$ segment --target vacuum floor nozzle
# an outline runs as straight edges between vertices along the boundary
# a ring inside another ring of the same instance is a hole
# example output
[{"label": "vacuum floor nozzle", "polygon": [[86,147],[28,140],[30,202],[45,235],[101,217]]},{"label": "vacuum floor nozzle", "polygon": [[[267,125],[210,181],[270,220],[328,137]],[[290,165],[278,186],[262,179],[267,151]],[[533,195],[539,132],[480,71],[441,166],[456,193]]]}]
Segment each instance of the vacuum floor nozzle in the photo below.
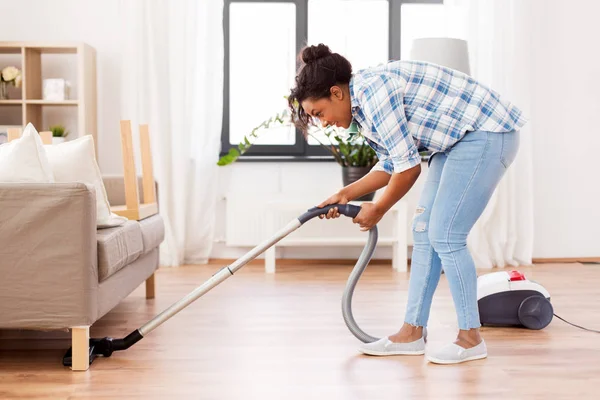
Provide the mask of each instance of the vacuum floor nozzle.
[{"label": "vacuum floor nozzle", "polygon": [[[91,365],[97,356],[110,357],[114,351],[126,350],[144,337],[140,333],[137,329],[122,339],[115,339],[108,337],[99,339],[95,338],[90,338],[89,343],[89,364]],[[72,349],[70,347],[63,358],[63,366],[72,366]]]}]

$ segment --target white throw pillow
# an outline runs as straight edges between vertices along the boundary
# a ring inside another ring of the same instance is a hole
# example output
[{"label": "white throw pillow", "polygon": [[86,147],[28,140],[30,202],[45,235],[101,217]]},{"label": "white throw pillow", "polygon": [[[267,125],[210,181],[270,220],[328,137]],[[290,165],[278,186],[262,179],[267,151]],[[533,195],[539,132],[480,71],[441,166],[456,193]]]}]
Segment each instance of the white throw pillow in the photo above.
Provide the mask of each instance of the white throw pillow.
[{"label": "white throw pillow", "polygon": [[56,182],[80,182],[93,185],[96,191],[97,219],[97,228],[103,228],[112,227],[122,225],[128,220],[111,212],[109,203],[99,167],[95,157],[95,151],[93,139],[89,134],[77,139],[54,145],[44,145],[43,149],[45,152]]},{"label": "white throw pillow", "polygon": [[43,148],[43,144],[37,131],[30,122],[26,127],[21,137],[10,142],[0,145],[0,182],[17,182],[40,183],[54,183],[53,173]]}]

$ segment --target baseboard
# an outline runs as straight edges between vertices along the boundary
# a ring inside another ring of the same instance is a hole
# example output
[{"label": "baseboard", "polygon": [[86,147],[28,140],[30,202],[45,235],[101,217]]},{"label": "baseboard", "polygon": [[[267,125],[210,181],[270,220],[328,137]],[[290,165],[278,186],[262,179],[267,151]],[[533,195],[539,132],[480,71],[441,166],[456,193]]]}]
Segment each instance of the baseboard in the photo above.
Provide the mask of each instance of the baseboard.
[{"label": "baseboard", "polygon": [[577,257],[572,258],[536,258],[532,259],[533,264],[552,263],[600,263],[600,257],[582,257],[584,258]]},{"label": "baseboard", "polygon": [[[277,259],[277,265],[296,265],[300,264],[307,265],[321,265],[325,264],[330,265],[352,265],[356,263],[356,260],[352,259],[302,259],[291,258],[287,259]],[[559,264],[586,263],[600,263],[600,257],[575,257],[571,258],[536,258],[532,259],[532,264],[548,264],[546,263]],[[207,263],[210,265],[228,265],[237,260],[235,259],[212,259]],[[368,265],[391,265],[391,259],[373,259]],[[246,265],[264,265],[264,259],[255,259]],[[411,261],[409,257],[408,264],[410,267]]]},{"label": "baseboard", "polygon": [[[357,260],[355,259],[308,259],[286,258],[285,259],[277,258],[277,265],[296,265],[300,264],[309,265],[320,265],[324,264],[333,265],[354,265]],[[237,260],[235,259],[210,259],[207,265],[228,265]],[[391,259],[372,259],[369,263],[369,265],[391,265],[392,261]],[[264,259],[258,259],[250,262],[246,265],[257,265],[264,266]],[[410,258],[408,262],[410,266]]]}]

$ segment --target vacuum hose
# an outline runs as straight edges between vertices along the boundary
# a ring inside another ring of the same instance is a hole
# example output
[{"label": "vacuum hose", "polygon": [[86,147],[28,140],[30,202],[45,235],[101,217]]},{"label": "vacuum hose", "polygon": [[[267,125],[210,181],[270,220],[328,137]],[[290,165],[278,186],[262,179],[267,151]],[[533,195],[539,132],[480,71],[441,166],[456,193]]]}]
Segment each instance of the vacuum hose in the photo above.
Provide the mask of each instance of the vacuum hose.
[{"label": "vacuum hose", "polygon": [[[378,232],[376,224],[369,231],[367,242],[348,279],[342,298],[342,310],[343,318],[348,328],[355,337],[365,343],[371,343],[380,339],[367,334],[359,327],[354,318],[351,305],[352,301],[352,297],[356,286],[363,272],[370,261],[375,250],[378,238]],[[335,204],[319,208],[315,207],[310,209],[300,217],[298,219],[302,224],[307,221],[319,215],[324,215],[331,209],[337,207],[339,213],[348,217],[355,218],[361,210],[359,206],[347,204],[340,205]]]}]

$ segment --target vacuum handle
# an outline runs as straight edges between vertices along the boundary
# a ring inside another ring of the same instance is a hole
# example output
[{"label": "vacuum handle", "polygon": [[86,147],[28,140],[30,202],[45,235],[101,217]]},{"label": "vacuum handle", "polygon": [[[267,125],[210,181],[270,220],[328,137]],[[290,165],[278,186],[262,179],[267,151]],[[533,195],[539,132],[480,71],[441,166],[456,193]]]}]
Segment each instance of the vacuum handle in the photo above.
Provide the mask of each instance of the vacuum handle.
[{"label": "vacuum handle", "polygon": [[331,204],[321,208],[317,207],[311,208],[301,215],[298,219],[302,224],[311,219],[320,215],[324,215],[328,213],[330,209],[337,208],[339,213],[348,217],[353,218],[357,216],[361,209],[361,207],[359,206],[348,204]]}]

